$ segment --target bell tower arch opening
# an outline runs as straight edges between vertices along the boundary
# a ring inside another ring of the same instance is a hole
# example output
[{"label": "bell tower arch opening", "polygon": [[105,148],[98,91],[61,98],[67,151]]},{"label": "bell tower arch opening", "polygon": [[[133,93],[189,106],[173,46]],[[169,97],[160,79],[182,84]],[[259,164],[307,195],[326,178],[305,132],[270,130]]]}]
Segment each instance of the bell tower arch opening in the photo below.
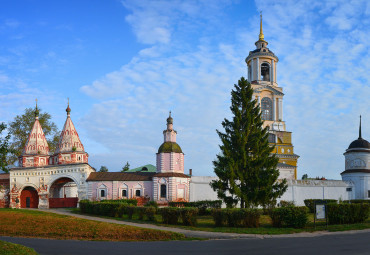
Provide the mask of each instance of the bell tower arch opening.
[{"label": "bell tower arch opening", "polygon": [[263,81],[270,81],[270,65],[267,63],[265,62],[261,64],[261,78],[259,78]]},{"label": "bell tower arch opening", "polygon": [[272,100],[270,98],[266,97],[264,97],[261,101],[261,108],[262,116],[262,120],[271,120],[273,119],[272,114]]}]

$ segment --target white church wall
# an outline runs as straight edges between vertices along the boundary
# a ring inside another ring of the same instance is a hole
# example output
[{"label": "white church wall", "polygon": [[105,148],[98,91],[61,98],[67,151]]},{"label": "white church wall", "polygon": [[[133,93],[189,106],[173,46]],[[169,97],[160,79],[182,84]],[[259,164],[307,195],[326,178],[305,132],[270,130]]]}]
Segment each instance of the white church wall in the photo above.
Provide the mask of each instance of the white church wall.
[{"label": "white church wall", "polygon": [[347,173],[342,175],[342,179],[345,181],[352,181],[357,189],[355,190],[354,199],[370,199],[369,195],[370,189],[370,173]]}]

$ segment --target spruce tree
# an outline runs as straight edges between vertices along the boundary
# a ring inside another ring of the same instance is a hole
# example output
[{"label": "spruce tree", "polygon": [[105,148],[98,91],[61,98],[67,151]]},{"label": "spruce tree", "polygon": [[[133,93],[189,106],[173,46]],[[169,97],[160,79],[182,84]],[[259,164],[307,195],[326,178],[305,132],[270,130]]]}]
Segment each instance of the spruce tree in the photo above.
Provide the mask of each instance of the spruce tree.
[{"label": "spruce tree", "polygon": [[249,82],[242,76],[231,92],[231,104],[232,120],[224,119],[222,125],[225,130],[225,133],[216,130],[221,140],[220,148],[221,152],[213,163],[215,172],[219,179],[211,183],[211,185],[221,199],[229,206],[239,202],[242,208],[250,208],[261,206],[265,208],[276,203],[276,199],[282,195],[287,189],[286,180],[278,181],[279,172],[277,168],[278,159],[272,152],[274,148],[268,144],[268,129],[263,127],[260,110],[256,100],[253,100],[253,90]]}]

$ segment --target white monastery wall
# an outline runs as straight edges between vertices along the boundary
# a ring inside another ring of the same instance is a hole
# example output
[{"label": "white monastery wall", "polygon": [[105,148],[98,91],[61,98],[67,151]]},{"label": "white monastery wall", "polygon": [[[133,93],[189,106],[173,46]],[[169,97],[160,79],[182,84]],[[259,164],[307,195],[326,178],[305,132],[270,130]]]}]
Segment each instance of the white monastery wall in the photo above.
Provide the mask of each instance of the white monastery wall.
[{"label": "white monastery wall", "polygon": [[209,184],[212,180],[217,180],[218,178],[217,177],[205,176],[192,176],[190,182],[190,202],[194,201],[205,200],[218,200],[217,195],[217,193],[213,190]]}]

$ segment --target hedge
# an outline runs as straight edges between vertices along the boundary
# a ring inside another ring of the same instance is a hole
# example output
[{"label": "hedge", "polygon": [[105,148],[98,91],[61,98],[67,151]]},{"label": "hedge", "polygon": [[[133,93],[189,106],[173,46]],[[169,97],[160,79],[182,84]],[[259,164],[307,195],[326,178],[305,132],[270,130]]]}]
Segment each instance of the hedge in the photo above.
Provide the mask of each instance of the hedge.
[{"label": "hedge", "polygon": [[102,200],[98,202],[105,203],[123,203],[130,204],[136,206],[137,206],[138,200],[134,199],[121,199],[117,200]]},{"label": "hedge", "polygon": [[226,225],[230,227],[259,227],[259,219],[261,214],[261,210],[255,209],[245,209],[234,208],[230,209],[213,209],[212,211],[212,215],[216,226],[221,227],[219,226],[224,226]]},{"label": "hedge", "polygon": [[307,207],[303,206],[301,207],[286,207],[276,208],[272,209],[270,216],[272,220],[273,227],[286,227],[301,228],[305,227],[308,222],[308,211]]},{"label": "hedge", "polygon": [[348,224],[359,223],[363,222],[369,217],[370,211],[370,204],[368,203],[354,203],[350,204],[343,203],[339,204],[328,204],[327,207],[328,220],[329,224]]},{"label": "hedge", "polygon": [[196,226],[197,222],[197,218],[199,210],[196,208],[187,207],[179,209],[181,218],[182,218],[183,225],[190,226]]},{"label": "hedge", "polygon": [[308,199],[304,200],[305,205],[309,208],[310,213],[314,213],[315,209],[314,206],[315,208],[315,202],[318,201],[322,201],[328,203],[326,204],[333,203],[337,203],[337,200],[333,199]]},{"label": "hedge", "polygon": [[210,209],[216,209],[221,208],[222,204],[222,200],[201,200],[203,201],[189,202],[169,202],[169,206],[172,207],[193,207],[198,208],[199,212],[197,213],[200,215],[207,215],[211,214],[211,210],[207,210]]},{"label": "hedge", "polygon": [[281,200],[279,203],[280,207],[286,207],[295,206],[295,205],[294,201],[289,201]]},{"label": "hedge", "polygon": [[343,203],[358,204],[363,204],[361,203],[370,204],[370,200],[355,199],[353,200],[345,200],[341,202]]},{"label": "hedge", "polygon": [[162,216],[162,219],[163,223],[167,224],[171,224],[174,225],[178,223],[179,215],[179,208],[173,207],[166,207],[164,208],[160,208],[159,211]]}]

